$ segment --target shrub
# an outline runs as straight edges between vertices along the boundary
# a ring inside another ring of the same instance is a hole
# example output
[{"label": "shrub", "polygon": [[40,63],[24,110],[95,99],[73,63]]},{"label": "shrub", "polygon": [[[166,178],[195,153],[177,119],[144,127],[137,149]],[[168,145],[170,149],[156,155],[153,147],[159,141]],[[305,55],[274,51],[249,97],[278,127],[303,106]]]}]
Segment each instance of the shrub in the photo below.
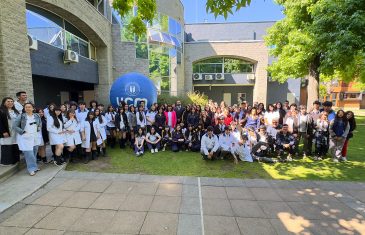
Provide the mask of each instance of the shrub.
[{"label": "shrub", "polygon": [[176,103],[177,99],[181,101],[183,105],[190,104],[194,104],[204,106],[208,103],[208,97],[204,94],[202,94],[198,92],[189,92],[185,94],[187,95],[179,96],[171,96],[170,94],[164,93],[158,96],[158,103],[163,104],[165,103],[170,104]]}]

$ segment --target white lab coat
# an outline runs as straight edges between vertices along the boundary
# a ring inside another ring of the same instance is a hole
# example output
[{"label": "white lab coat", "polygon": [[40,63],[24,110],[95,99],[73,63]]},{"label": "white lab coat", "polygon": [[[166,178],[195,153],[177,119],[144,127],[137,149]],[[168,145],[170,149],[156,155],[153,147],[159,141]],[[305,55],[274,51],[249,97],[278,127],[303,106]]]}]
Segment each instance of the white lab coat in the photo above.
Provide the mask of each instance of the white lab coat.
[{"label": "white lab coat", "polygon": [[63,144],[66,142],[65,134],[60,134],[58,133],[63,131],[63,124],[61,120],[59,119],[58,118],[60,125],[58,129],[55,125],[54,127],[54,120],[52,116],[48,116],[47,119],[47,130],[49,133],[49,137],[50,145],[54,145]]},{"label": "white lab coat", "polygon": [[67,120],[64,125],[65,130],[71,131],[75,131],[72,133],[67,133],[65,134],[66,138],[66,141],[65,145],[67,146],[71,146],[78,145],[82,143],[80,133],[80,124],[75,120]]},{"label": "white lab coat", "polygon": [[[80,127],[80,131],[85,133],[85,140],[82,140],[82,148],[91,148],[90,140],[91,130],[91,126],[89,122],[85,120],[85,121],[82,122]],[[97,138],[98,134],[98,127],[97,122],[94,121],[92,125],[93,125],[94,131]]]},{"label": "white lab coat", "polygon": [[106,131],[106,127],[108,123],[107,119],[102,115],[102,117],[101,115],[103,121],[104,122],[100,123],[98,118],[96,118],[94,122],[96,122],[98,127],[99,133],[100,131],[100,135],[103,141],[107,139]]}]

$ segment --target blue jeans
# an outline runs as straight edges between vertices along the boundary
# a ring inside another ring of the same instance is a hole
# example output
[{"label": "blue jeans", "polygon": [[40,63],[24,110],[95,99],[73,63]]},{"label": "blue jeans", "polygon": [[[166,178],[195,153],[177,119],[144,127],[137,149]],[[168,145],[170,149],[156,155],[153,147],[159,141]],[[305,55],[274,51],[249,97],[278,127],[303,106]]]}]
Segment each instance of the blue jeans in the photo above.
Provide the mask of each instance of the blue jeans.
[{"label": "blue jeans", "polygon": [[23,151],[24,156],[26,161],[27,169],[29,173],[34,172],[38,169],[36,157],[38,150],[38,146],[34,146],[33,149],[33,151]]}]

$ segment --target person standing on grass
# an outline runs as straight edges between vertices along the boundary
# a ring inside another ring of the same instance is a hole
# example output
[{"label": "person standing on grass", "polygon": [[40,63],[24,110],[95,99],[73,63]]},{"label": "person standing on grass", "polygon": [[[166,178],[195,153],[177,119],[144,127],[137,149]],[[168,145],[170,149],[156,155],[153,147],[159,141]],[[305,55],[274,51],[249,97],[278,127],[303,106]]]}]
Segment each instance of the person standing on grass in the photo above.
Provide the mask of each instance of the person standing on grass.
[{"label": "person standing on grass", "polygon": [[155,117],[155,127],[157,128],[157,132],[161,135],[162,133],[162,129],[163,131],[166,121],[166,116],[165,118],[163,107],[159,107],[158,112]]},{"label": "person standing on grass", "polygon": [[157,133],[155,128],[153,125],[150,130],[151,131],[147,133],[146,138],[147,145],[151,153],[157,153],[160,147],[161,136]]},{"label": "person standing on grass", "polygon": [[327,154],[328,150],[328,146],[329,140],[328,142],[329,134],[329,125],[328,116],[327,112],[322,112],[319,119],[318,118],[316,124],[315,129],[316,127],[315,136],[315,153],[314,160],[322,160],[325,155]]},{"label": "person standing on grass", "polygon": [[137,130],[136,136],[135,137],[134,150],[137,157],[139,157],[143,155],[144,153],[144,148],[145,136],[143,132],[143,128],[141,127],[140,126]]},{"label": "person standing on grass", "polygon": [[137,127],[137,128],[141,128],[140,127],[144,129],[145,130],[147,123],[146,117],[144,109],[144,106],[140,105],[138,108],[138,112],[136,113]]},{"label": "person standing on grass", "polygon": [[105,117],[107,121],[107,129],[108,133],[107,137],[108,143],[112,148],[114,148],[116,141],[116,132],[115,119],[116,113],[114,110],[113,106],[109,105],[105,114]]},{"label": "person standing on grass", "polygon": [[18,110],[15,108],[13,99],[9,97],[5,97],[2,101],[0,108],[0,130],[1,160],[1,165],[7,165],[16,164],[20,159],[18,146],[16,142],[16,133],[13,128],[13,122],[15,121],[19,114]]},{"label": "person standing on grass", "polygon": [[50,145],[54,145],[55,147],[55,152],[53,157],[54,159],[54,163],[57,165],[61,165],[65,162],[62,158],[63,148],[64,148],[64,144],[66,141],[65,136],[65,132],[63,128],[63,123],[60,118],[61,112],[60,108],[56,107],[55,106],[54,112],[51,112],[50,115],[47,120],[47,130],[49,135]]},{"label": "person standing on grass", "polygon": [[100,139],[99,143],[97,143],[97,155],[98,157],[101,152],[103,156],[106,156],[106,145],[105,143],[107,138],[106,131],[107,120],[106,119],[99,108],[96,108],[94,112],[95,114],[95,121],[97,122],[98,130],[100,134]]},{"label": "person standing on grass", "polygon": [[98,129],[97,122],[95,122],[95,116],[94,112],[89,111],[86,118],[82,123],[81,126],[82,146],[85,150],[86,155],[84,163],[86,164],[91,160],[92,160],[96,159],[97,141],[97,140],[101,138],[100,133]]},{"label": "person standing on grass", "polygon": [[345,114],[346,117],[350,126],[349,132],[346,139],[342,150],[342,154],[343,160],[347,161],[347,154],[349,139],[353,138],[353,132],[356,128],[356,122],[354,114],[352,111],[347,111]]},{"label": "person standing on grass", "polygon": [[[303,146],[302,153],[303,158],[310,154],[310,150],[309,145],[312,145],[312,142],[308,142],[310,136],[313,132],[313,121],[310,115],[308,113],[307,115],[307,110],[305,105],[300,105],[300,112],[298,116],[298,136],[297,141],[299,145],[300,142],[302,138],[303,142]],[[297,151],[299,152],[299,146]]]},{"label": "person standing on grass", "polygon": [[[166,119],[166,125],[168,125],[172,131],[175,127],[177,123],[177,121],[176,112],[173,110],[171,105],[168,105],[167,107],[167,111],[164,112]],[[184,113],[187,111],[186,109]],[[184,118],[183,121],[185,121]]]},{"label": "person standing on grass", "polygon": [[129,128],[128,127],[129,131],[130,145],[133,149],[135,138],[135,134],[137,131],[137,122],[135,108],[133,105],[131,105],[128,112],[126,112],[128,120]]},{"label": "person standing on grass", "polygon": [[33,113],[34,109],[33,104],[29,103],[24,103],[24,112],[15,119],[14,123],[13,128],[17,134],[17,141],[19,149],[23,152],[29,174],[33,177],[39,169],[38,167],[36,157],[38,151],[38,147],[40,143],[39,136],[38,132],[41,131],[42,122],[38,114]]},{"label": "person standing on grass", "polygon": [[124,150],[126,141],[127,135],[127,133],[129,129],[128,119],[127,115],[124,110],[124,108],[120,108],[118,111],[118,113],[115,118],[115,124],[117,129],[117,134],[119,141],[119,147]]},{"label": "person standing on grass", "polygon": [[335,119],[336,115],[336,113],[332,108],[332,104],[333,106],[332,102],[328,101],[324,101],[326,102],[323,102],[322,107],[323,105],[323,109],[320,111],[324,112],[323,111],[327,112],[328,116],[328,121],[330,122]]},{"label": "person standing on grass", "polygon": [[153,104],[148,111],[147,110],[146,116],[147,132],[149,132],[152,126],[155,126],[155,118],[157,113],[156,108]]},{"label": "person standing on grass", "polygon": [[315,138],[315,132],[317,121],[320,117],[321,113],[319,108],[320,108],[321,103],[318,101],[314,101],[313,104],[313,106],[309,113],[310,118],[311,117],[313,125],[313,131],[310,133],[308,133],[309,137],[308,138],[308,155],[312,155],[312,149],[313,141]]},{"label": "person standing on grass", "polygon": [[330,120],[329,133],[330,138],[329,145],[329,150],[332,156],[334,162],[342,161],[346,161],[347,159],[342,156],[342,149],[350,129],[350,125],[349,124],[344,111],[342,110],[338,110],[335,117],[331,122]]},{"label": "person standing on grass", "polygon": [[76,114],[74,110],[70,109],[67,113],[67,120],[65,124],[64,123],[64,127],[66,131],[65,138],[66,136],[66,141],[65,145],[66,147],[65,151],[67,156],[66,157],[67,159],[68,157],[70,162],[73,162],[74,158],[75,158],[74,153],[76,146],[82,143],[80,133],[80,124],[76,118]]}]

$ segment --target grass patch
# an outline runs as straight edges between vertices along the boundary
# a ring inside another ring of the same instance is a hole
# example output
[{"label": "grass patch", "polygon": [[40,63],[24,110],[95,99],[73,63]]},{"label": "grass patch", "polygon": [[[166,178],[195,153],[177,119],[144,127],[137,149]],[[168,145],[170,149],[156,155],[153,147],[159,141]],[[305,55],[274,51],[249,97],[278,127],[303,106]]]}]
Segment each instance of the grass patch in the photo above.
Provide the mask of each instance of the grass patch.
[{"label": "grass patch", "polygon": [[[169,151],[152,154],[148,152],[142,157],[137,158],[131,149],[124,150],[116,149],[108,149],[108,153],[110,157],[104,158],[100,157],[98,161],[92,161],[88,164],[79,163],[73,164],[68,164],[67,170],[122,173],[132,173],[160,175],[199,176],[233,178],[253,178],[274,179],[321,180],[365,181],[365,147],[364,143],[365,135],[365,126],[358,126],[353,139],[350,140],[348,157],[349,161],[345,163],[334,163],[329,159],[318,162],[307,159],[295,160],[289,163],[280,163],[272,164],[240,162],[238,165],[234,165],[232,161],[203,161],[198,153],[185,152],[175,153]],[[365,121],[365,117],[362,117],[361,121]]]}]

